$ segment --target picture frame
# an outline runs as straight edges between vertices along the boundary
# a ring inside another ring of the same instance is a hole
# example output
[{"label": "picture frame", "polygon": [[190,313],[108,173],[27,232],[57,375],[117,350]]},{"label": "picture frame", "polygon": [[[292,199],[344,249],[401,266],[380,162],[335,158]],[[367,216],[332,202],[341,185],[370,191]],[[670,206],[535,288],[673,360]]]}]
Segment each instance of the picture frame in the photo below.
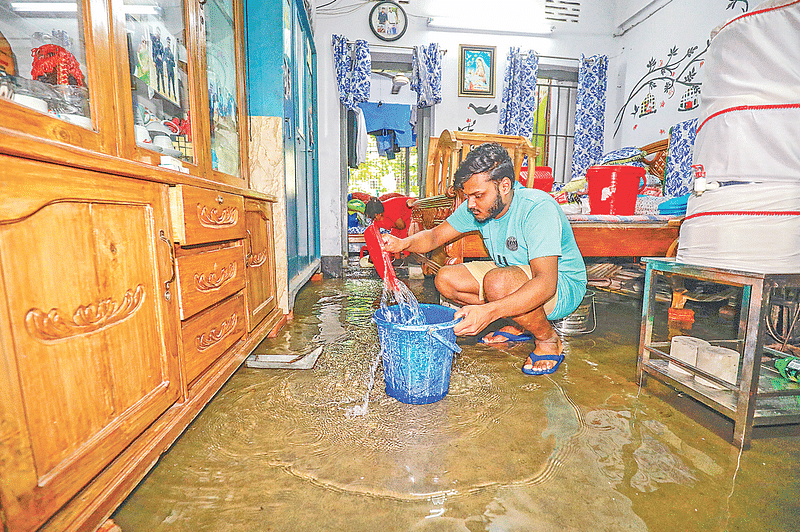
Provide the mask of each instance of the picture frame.
[{"label": "picture frame", "polygon": [[371,10],[369,16],[369,25],[371,30],[375,36],[384,41],[395,41],[401,38],[404,34],[408,25],[408,18],[403,8],[398,4],[392,1],[386,0],[376,2]]},{"label": "picture frame", "polygon": [[482,97],[493,98],[495,94],[495,46],[467,45],[459,45],[459,76],[458,95],[466,97]]}]

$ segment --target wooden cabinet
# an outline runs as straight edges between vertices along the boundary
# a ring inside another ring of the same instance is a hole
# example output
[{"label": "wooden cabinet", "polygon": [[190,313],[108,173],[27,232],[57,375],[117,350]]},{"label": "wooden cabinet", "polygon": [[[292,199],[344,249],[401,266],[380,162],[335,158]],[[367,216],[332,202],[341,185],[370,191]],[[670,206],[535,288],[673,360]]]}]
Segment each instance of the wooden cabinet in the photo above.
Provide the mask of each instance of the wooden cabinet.
[{"label": "wooden cabinet", "polygon": [[241,240],[226,245],[185,249],[180,249],[177,254],[177,265],[179,293],[180,299],[179,303],[181,319],[187,319],[207,307],[245,288],[245,260]]},{"label": "wooden cabinet", "polygon": [[[15,2],[0,12],[0,43],[7,42],[9,47],[0,46],[0,152],[97,170],[130,175],[142,174],[138,162],[157,168],[150,178],[164,172],[163,181],[180,182],[176,172],[239,188],[247,187],[247,113],[243,61],[244,33],[242,0],[185,1],[159,0],[143,3],[137,0],[78,0],[76,4],[38,4],[31,2]],[[53,11],[45,17],[43,9]]]},{"label": "wooden cabinet", "polygon": [[276,308],[277,304],[275,274],[276,270],[275,264],[272,206],[269,202],[246,198],[245,203],[245,225],[247,234],[245,264],[246,268],[247,286],[246,293],[248,330],[252,330],[268,315]]},{"label": "wooden cabinet", "polygon": [[2,10],[2,38],[9,46],[0,59],[0,112],[3,127],[20,149],[32,149],[24,141],[25,137],[39,138],[52,143],[63,144],[103,153],[116,154],[116,123],[113,104],[113,91],[106,85],[113,76],[112,65],[108,59],[110,55],[108,24],[103,22],[106,12],[104,1],[78,0],[73,6],[75,11],[63,11],[46,18],[36,3],[12,3]]},{"label": "wooden cabinet", "polygon": [[244,213],[244,200],[242,196],[224,193],[215,190],[179,185],[170,189],[170,198],[174,220],[173,224],[175,241],[185,246],[235,239],[240,239],[245,236]]},{"label": "wooden cabinet", "polygon": [[0,426],[0,494],[8,530],[34,530],[95,476],[181,396],[175,300],[166,293],[172,289],[173,264],[170,259],[167,186],[124,179],[0,156],[4,200],[0,208],[0,263],[2,270],[0,321],[2,328]]},{"label": "wooden cabinet", "polygon": [[185,363],[185,373],[188,382],[192,382],[199,376],[244,335],[246,322],[243,294],[239,293],[183,322],[182,327],[183,351]]},{"label": "wooden cabinet", "polygon": [[[244,81],[242,1],[132,0],[79,0],[72,4],[12,3],[0,12],[0,376],[0,516],[4,532],[94,530],[132,490],[282,316],[276,305],[271,196],[247,190],[247,113]],[[246,216],[245,205],[257,206]]]},{"label": "wooden cabinet", "polygon": [[244,210],[245,197],[191,186],[178,185],[170,189],[175,241],[182,245],[176,250],[177,263],[184,369],[187,382],[193,382],[245,333],[247,321],[245,310],[244,293],[246,278],[243,239],[246,233]]}]

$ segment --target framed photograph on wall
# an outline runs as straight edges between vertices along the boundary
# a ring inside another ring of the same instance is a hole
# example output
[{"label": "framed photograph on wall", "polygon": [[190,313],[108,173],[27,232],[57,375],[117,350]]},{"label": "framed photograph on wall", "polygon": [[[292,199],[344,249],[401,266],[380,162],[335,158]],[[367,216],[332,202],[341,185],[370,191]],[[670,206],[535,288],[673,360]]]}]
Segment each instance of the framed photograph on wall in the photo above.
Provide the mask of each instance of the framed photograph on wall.
[{"label": "framed photograph on wall", "polygon": [[383,41],[395,41],[402,37],[406,30],[408,22],[406,14],[402,7],[398,4],[392,1],[378,1],[369,13],[369,24],[373,34]]},{"label": "framed photograph on wall", "polygon": [[458,95],[472,97],[495,97],[495,46],[460,45],[459,74],[459,86]]}]

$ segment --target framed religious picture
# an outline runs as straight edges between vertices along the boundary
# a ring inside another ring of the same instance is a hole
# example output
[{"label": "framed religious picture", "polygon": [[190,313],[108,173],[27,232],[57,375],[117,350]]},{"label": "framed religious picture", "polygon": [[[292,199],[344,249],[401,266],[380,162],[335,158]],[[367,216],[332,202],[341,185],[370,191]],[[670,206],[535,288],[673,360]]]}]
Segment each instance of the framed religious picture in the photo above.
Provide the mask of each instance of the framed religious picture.
[{"label": "framed religious picture", "polygon": [[459,74],[459,84],[458,95],[473,97],[495,97],[495,46],[460,45]]},{"label": "framed religious picture", "polygon": [[405,32],[408,24],[408,20],[405,12],[401,6],[392,1],[378,1],[370,12],[369,19],[370,30],[380,39],[384,41],[395,41],[401,38]]}]

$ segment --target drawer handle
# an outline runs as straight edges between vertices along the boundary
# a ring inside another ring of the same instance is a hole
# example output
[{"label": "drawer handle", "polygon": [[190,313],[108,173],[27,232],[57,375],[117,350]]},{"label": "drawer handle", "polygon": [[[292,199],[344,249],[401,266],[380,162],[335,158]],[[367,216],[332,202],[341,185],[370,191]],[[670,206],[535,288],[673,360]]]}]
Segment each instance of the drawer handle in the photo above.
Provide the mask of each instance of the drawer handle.
[{"label": "drawer handle", "polygon": [[265,249],[260,252],[256,254],[251,253],[247,255],[246,261],[246,265],[251,268],[258,267],[262,265],[266,262],[267,258],[267,249]]},{"label": "drawer handle", "polygon": [[256,254],[253,253],[252,248],[252,235],[249,229],[246,230],[248,242],[248,253],[246,254],[245,261],[246,267],[258,267],[262,265],[266,262],[267,258],[267,248]]},{"label": "drawer handle", "polygon": [[134,289],[128,289],[125,293],[121,302],[109,298],[87,305],[81,305],[76,308],[71,318],[58,308],[54,308],[47,312],[34,308],[28,311],[25,317],[25,326],[29,334],[34,338],[42,342],[53,342],[86,335],[105,329],[130,318],[141,306],[145,297],[145,291],[144,286],[140,284]]},{"label": "drawer handle", "polygon": [[201,292],[209,292],[217,290],[230,280],[235,278],[237,273],[237,266],[236,262],[232,262],[227,266],[222,268],[219,272],[201,273],[195,273],[194,278],[196,289]]},{"label": "drawer handle", "polygon": [[211,330],[196,337],[195,341],[196,347],[198,351],[205,351],[221,341],[235,331],[238,321],[238,316],[235,312],[231,317],[221,323],[218,328],[212,328]]},{"label": "drawer handle", "polygon": [[217,203],[221,205],[223,204],[224,200],[224,198],[220,195],[218,195],[216,199]]},{"label": "drawer handle", "polygon": [[197,213],[200,224],[204,227],[215,229],[225,228],[234,226],[238,223],[239,211],[234,207],[229,207],[219,210],[216,208],[210,208],[197,203]]},{"label": "drawer handle", "polygon": [[160,240],[164,241],[168,246],[170,251],[170,259],[172,268],[172,272],[171,276],[169,280],[165,281],[165,288],[164,297],[166,301],[170,301],[171,297],[170,284],[174,281],[176,277],[175,256],[175,252],[174,247],[171,241],[167,238],[164,230],[159,230],[159,236]]}]

